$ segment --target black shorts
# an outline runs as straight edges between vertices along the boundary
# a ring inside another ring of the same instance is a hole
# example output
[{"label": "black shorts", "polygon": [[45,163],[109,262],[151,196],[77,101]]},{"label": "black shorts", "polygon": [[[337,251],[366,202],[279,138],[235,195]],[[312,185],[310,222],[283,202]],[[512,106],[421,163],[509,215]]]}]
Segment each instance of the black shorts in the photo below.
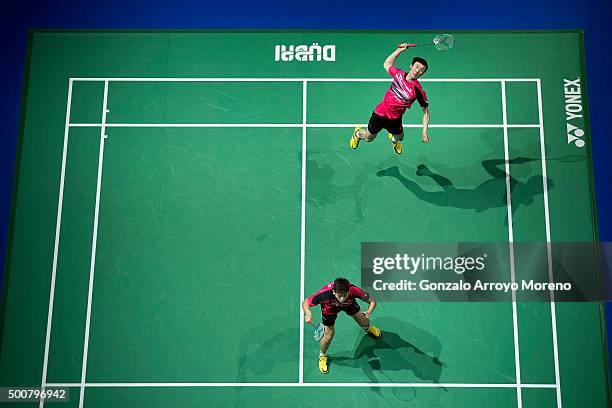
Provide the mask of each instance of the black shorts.
[{"label": "black shorts", "polygon": [[369,133],[374,135],[379,133],[383,128],[393,135],[400,135],[403,131],[402,120],[401,116],[400,118],[390,119],[379,115],[373,112],[371,117],[368,123],[368,129]]},{"label": "black shorts", "polygon": [[354,302],[347,307],[338,308],[334,311],[335,313],[322,314],[322,322],[324,326],[334,326],[336,318],[338,313],[342,311],[346,313],[347,315],[352,316],[360,311],[360,306],[356,303],[358,302]]}]

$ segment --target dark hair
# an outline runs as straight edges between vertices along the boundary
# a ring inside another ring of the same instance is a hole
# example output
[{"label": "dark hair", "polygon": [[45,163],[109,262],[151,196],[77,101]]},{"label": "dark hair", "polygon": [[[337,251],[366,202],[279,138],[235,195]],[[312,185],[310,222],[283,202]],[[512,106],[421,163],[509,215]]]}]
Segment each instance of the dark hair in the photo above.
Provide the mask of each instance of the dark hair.
[{"label": "dark hair", "polygon": [[428,64],[427,62],[424,58],[418,57],[414,57],[412,61],[412,65],[413,64],[416,62],[418,62],[424,65],[425,66],[425,70],[426,72],[428,68]]},{"label": "dark hair", "polygon": [[344,294],[349,292],[350,283],[347,279],[339,277],[335,279],[334,284],[334,290],[336,293],[340,293]]}]

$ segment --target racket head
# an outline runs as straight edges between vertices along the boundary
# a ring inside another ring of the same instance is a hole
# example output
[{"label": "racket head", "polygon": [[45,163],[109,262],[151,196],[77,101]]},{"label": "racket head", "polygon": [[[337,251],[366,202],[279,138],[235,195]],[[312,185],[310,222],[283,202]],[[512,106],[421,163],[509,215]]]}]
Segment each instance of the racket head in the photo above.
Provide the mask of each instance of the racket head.
[{"label": "racket head", "polygon": [[321,323],[319,323],[315,328],[313,335],[314,342],[315,341],[320,341],[324,334],[324,325]]},{"label": "racket head", "polygon": [[440,34],[435,36],[432,42],[435,47],[435,48],[441,51],[445,51],[450,49],[454,46],[455,42],[454,36],[450,34]]},{"label": "racket head", "polygon": [[416,397],[416,389],[412,387],[394,387],[393,390],[393,394],[397,399],[401,401],[408,402],[414,400]]}]

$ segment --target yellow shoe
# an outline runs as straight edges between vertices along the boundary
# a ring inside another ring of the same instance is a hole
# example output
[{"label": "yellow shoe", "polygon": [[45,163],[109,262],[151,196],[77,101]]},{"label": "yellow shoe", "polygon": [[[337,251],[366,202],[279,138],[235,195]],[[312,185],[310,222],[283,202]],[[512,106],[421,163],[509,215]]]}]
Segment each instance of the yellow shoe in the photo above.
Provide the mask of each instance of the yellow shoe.
[{"label": "yellow shoe", "polygon": [[328,357],[326,356],[321,356],[320,354],[319,359],[319,369],[322,374],[326,374],[329,372],[328,365]]},{"label": "yellow shoe", "polygon": [[382,337],[382,333],[380,329],[375,326],[371,325],[366,331],[368,335],[372,338],[376,339],[380,339]]},{"label": "yellow shoe", "polygon": [[358,131],[362,128],[358,127],[355,127],[354,131],[351,137],[349,144],[352,149],[357,149],[360,141],[361,139],[357,137],[357,135]]},{"label": "yellow shoe", "polygon": [[400,154],[402,154],[403,149],[401,140],[396,142],[397,143],[393,143],[393,138],[392,134],[389,133],[388,136],[389,140],[392,142],[394,151],[399,155]]}]

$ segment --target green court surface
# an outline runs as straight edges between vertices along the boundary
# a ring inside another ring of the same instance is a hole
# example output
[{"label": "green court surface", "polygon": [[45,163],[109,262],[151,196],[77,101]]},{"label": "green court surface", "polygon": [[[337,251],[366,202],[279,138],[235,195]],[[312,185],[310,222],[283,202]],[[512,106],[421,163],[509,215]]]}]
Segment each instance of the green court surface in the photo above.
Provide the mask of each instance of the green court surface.
[{"label": "green court surface", "polygon": [[[311,327],[303,327],[300,300],[340,275],[359,285],[361,242],[597,242],[581,32],[456,32],[456,47],[444,53],[427,46],[402,53],[395,65],[406,69],[414,54],[427,58],[430,68],[421,81],[431,104],[430,144],[420,143],[421,112],[417,105],[404,116],[406,134],[403,156],[395,155],[385,134],[353,151],[347,144],[354,125],[365,124],[391,82],[381,64],[399,42],[426,42],[434,35],[424,32],[33,32],[31,39],[1,334],[0,386],[70,387],[70,403],[17,403],[13,406],[110,407],[285,406],[502,407],[608,407],[608,392],[602,304],[596,303],[501,303],[381,302],[371,319],[385,333],[381,341],[370,340],[346,315],[338,318],[329,375],[320,375],[317,365],[318,344],[312,341]],[[333,61],[275,61],[276,45],[335,46]],[[416,174],[422,164],[430,175]],[[568,119],[566,109],[582,117]]]}]

